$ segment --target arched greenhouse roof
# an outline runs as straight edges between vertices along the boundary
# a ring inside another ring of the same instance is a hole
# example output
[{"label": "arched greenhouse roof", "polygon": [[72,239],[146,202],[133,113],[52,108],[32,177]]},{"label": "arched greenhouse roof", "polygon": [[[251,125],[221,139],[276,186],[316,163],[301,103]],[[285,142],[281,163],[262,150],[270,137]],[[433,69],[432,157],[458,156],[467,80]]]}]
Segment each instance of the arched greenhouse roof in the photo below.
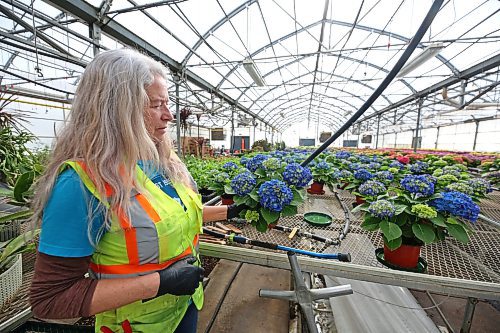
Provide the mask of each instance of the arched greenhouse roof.
[{"label": "arched greenhouse roof", "polygon": [[[222,126],[234,119],[240,124],[259,124],[278,132],[284,132],[293,125],[318,126],[334,131],[340,128],[370,97],[399,59],[417,30],[433,2],[429,0],[357,0],[353,1],[315,0],[193,0],[147,1],[139,0],[91,1],[73,0],[0,0],[0,65],[1,91],[3,103],[13,95],[66,104],[70,104],[80,73],[96,53],[126,45],[139,48],[165,63],[172,70],[171,89],[172,110],[189,109],[204,127]],[[423,53],[431,53],[412,70],[398,75],[357,122],[359,128],[372,129],[379,126],[384,131],[414,128],[420,106],[422,125],[434,126],[499,117],[500,29],[500,2],[493,0],[447,0],[443,5],[409,61]],[[257,79],[252,79],[250,67],[257,71]]]}]

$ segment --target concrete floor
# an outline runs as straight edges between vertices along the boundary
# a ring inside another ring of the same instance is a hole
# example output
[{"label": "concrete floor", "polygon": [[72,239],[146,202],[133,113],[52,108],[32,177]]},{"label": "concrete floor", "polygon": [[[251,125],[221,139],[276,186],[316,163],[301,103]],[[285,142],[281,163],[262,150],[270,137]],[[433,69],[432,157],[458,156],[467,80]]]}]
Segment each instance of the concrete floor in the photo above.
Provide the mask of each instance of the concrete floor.
[{"label": "concrete floor", "polygon": [[[476,306],[473,318],[470,333],[495,333],[500,332],[500,311],[494,307],[489,303],[485,301],[480,301]],[[454,332],[459,333],[462,325],[467,300],[463,298],[451,297],[435,294],[431,294],[434,300],[439,306],[445,317],[451,326]],[[412,290],[412,293],[422,307],[424,308],[433,306],[432,302],[425,292],[421,291]],[[446,327],[446,325],[436,309],[430,309],[425,311],[436,325]]]}]

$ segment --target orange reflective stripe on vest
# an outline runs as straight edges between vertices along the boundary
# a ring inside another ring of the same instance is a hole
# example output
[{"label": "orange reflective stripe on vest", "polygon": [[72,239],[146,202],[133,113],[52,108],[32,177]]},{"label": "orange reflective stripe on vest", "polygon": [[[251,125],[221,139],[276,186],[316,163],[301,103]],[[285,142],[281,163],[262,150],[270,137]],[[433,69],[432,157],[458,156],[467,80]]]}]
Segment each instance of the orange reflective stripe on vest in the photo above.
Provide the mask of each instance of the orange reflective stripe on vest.
[{"label": "orange reflective stripe on vest", "polygon": [[[138,273],[151,272],[160,270],[165,268],[171,265],[177,261],[189,255],[193,254],[191,248],[187,248],[185,251],[175,258],[167,261],[160,264],[155,264],[151,263],[147,264],[133,264],[111,265],[106,265],[98,264],[91,262],[90,267],[94,272],[102,274],[117,274],[122,275]],[[199,235],[197,235],[193,241],[193,246],[197,246],[199,239]]]}]

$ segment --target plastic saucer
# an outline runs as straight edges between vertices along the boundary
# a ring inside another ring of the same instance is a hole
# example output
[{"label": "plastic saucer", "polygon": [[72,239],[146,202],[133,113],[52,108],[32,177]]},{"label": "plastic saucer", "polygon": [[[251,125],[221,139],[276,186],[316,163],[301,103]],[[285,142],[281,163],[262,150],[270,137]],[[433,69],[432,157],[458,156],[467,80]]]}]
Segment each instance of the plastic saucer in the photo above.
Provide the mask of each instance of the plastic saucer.
[{"label": "plastic saucer", "polygon": [[333,220],[331,216],[328,214],[320,212],[308,212],[304,214],[304,220],[308,223],[314,226],[322,227],[327,226],[331,224]]}]

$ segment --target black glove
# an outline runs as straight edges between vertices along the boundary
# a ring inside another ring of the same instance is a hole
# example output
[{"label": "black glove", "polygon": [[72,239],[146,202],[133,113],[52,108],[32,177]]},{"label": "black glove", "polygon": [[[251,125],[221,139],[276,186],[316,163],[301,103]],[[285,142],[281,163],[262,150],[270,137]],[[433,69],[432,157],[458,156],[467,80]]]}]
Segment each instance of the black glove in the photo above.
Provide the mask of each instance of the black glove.
[{"label": "black glove", "polygon": [[166,268],[158,272],[160,276],[160,283],[157,295],[155,296],[160,296],[168,293],[169,294],[180,296],[181,295],[192,295],[203,279],[204,275],[204,268],[192,265],[196,262],[196,257],[190,256],[178,261]]},{"label": "black glove", "polygon": [[241,212],[249,207],[244,204],[239,205],[233,204],[230,205],[228,205],[227,210],[227,219],[231,219],[237,217],[239,217],[240,212]]}]

